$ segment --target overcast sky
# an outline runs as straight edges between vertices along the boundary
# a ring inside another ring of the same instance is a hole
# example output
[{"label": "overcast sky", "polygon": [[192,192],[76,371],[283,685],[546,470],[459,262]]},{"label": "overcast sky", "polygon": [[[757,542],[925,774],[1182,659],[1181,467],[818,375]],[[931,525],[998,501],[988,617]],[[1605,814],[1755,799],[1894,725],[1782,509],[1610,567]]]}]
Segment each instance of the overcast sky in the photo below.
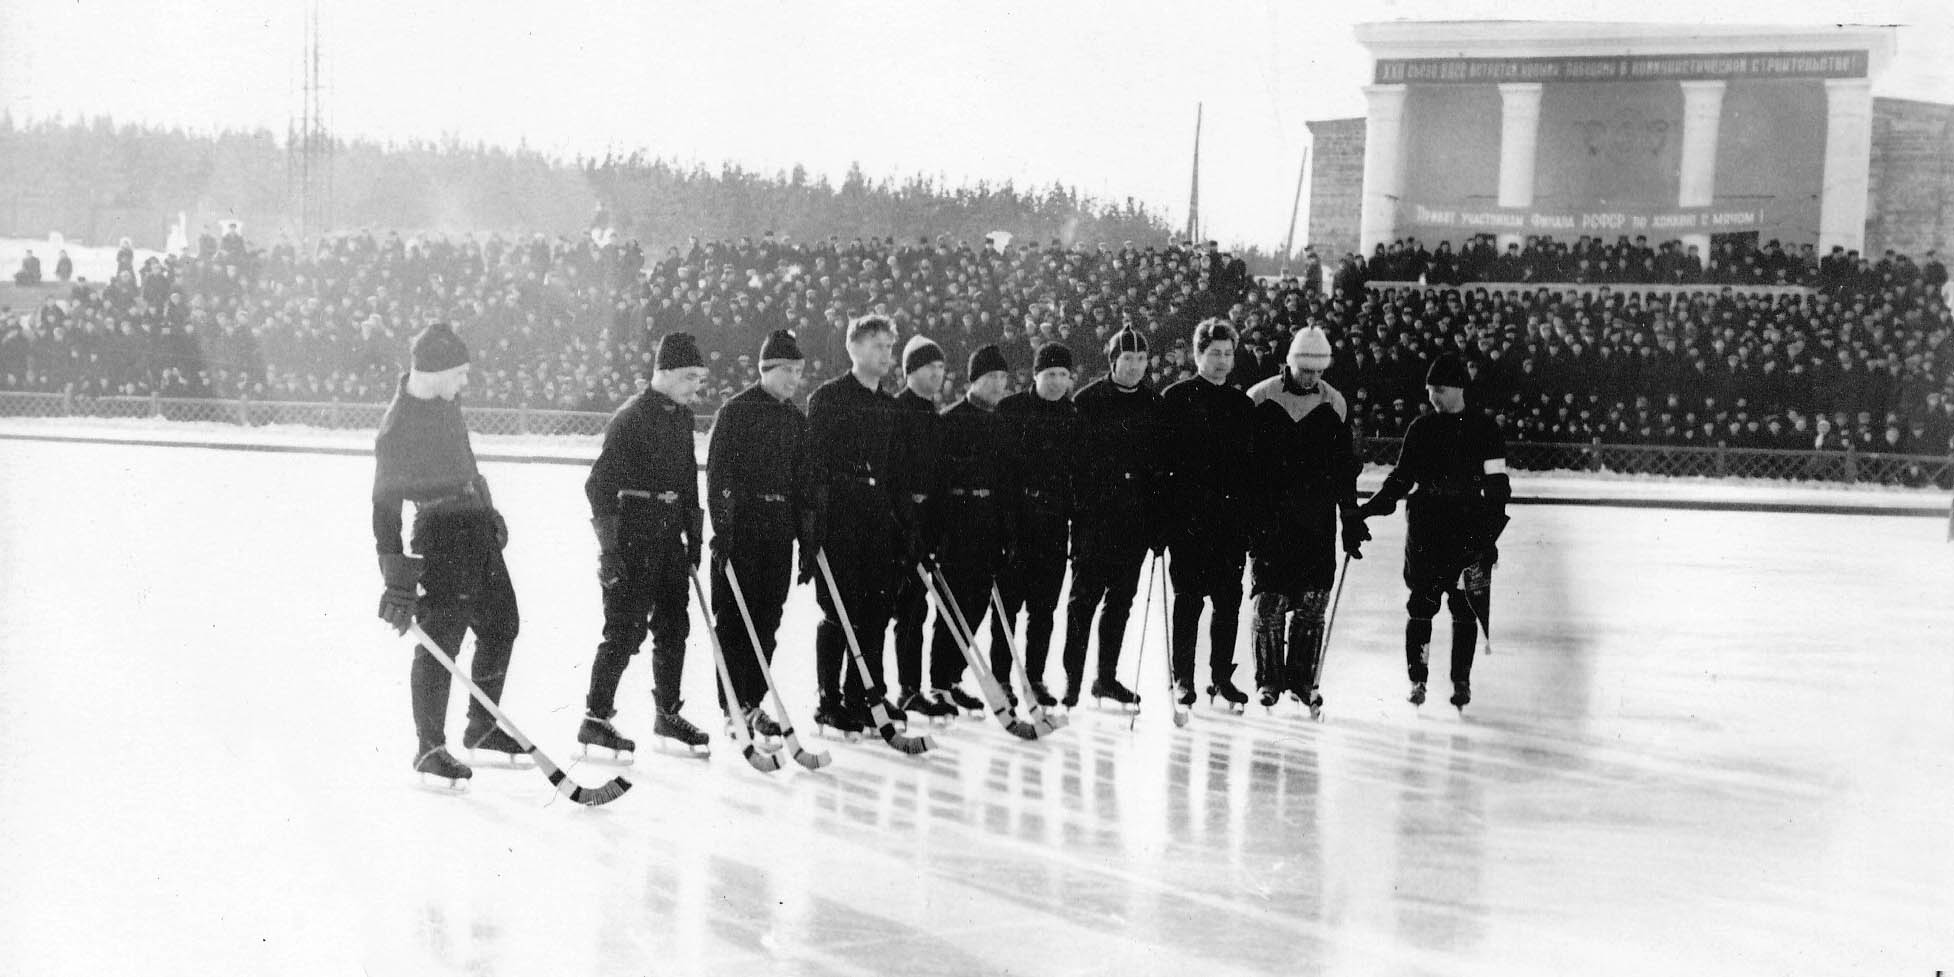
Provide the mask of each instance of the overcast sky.
[{"label": "overcast sky", "polygon": [[[1826,2],[1663,0],[1383,0],[1365,5],[1209,0],[1199,3],[703,3],[330,0],[323,14],[331,120],[340,134],[517,142],[565,155],[634,149],[711,166],[728,159],[769,171],[799,163],[837,178],[856,160],[873,176],[927,173],[953,181],[1065,182],[1101,197],[1136,196],[1178,221],[1185,215],[1195,103],[1205,102],[1202,204],[1211,237],[1279,246],[1311,120],[1361,115],[1371,61],[1352,36],[1356,21],[1474,19],[1900,25],[1897,56],[1875,94],[1954,103],[1954,4],[1941,0]],[[0,0],[0,104],[17,118],[93,115],[204,128],[263,126],[281,133],[298,106],[304,2],[109,3],[98,0]]]}]

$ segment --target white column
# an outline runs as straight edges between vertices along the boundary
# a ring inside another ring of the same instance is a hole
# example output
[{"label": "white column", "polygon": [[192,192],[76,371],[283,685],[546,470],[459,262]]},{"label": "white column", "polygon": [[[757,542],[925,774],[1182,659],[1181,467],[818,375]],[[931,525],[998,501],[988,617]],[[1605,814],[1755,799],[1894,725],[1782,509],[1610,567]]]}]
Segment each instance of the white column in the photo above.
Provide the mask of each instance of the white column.
[{"label": "white column", "polygon": [[1870,79],[1826,79],[1827,99],[1826,139],[1819,221],[1819,254],[1827,254],[1834,245],[1857,251],[1863,248],[1868,205],[1872,104]]},{"label": "white column", "polygon": [[[1498,85],[1502,105],[1498,197],[1499,207],[1530,207],[1534,201],[1538,130],[1543,85],[1536,83],[1503,83]],[[1498,246],[1502,254],[1509,243],[1523,243],[1524,234],[1505,233],[1498,236]]]},{"label": "white column", "polygon": [[1368,103],[1360,226],[1359,252],[1368,258],[1377,243],[1387,244],[1395,238],[1397,209],[1403,178],[1402,138],[1404,106],[1407,90],[1405,85],[1367,85],[1363,90]]},{"label": "white column", "polygon": [[[1715,175],[1722,102],[1727,83],[1719,80],[1680,81],[1684,102],[1678,204],[1683,207],[1705,207],[1713,202],[1715,194]],[[1684,247],[1695,245],[1706,265],[1710,258],[1710,235],[1706,233],[1681,235]]]}]

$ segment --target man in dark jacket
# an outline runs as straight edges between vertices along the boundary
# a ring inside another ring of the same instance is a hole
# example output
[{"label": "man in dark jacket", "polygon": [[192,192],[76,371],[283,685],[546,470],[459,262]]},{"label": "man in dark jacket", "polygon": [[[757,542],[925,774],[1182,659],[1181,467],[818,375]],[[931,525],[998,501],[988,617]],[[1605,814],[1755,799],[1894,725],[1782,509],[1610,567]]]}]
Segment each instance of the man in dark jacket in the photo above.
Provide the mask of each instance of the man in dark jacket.
[{"label": "man in dark jacket", "polygon": [[[759,353],[760,380],[725,403],[715,419],[708,447],[707,498],[712,523],[713,601],[714,625],[739,701],[726,704],[729,722],[744,721],[756,736],[779,736],[782,730],[762,709],[766,688],[757,657],[772,662],[778,627],[793,578],[794,547],[810,505],[804,497],[807,421],[792,399],[801,388],[804,361],[794,334],[778,329],[767,337]],[[736,573],[745,610],[761,646],[755,649],[727,576]]]},{"label": "man in dark jacket", "polygon": [[1038,349],[1034,361],[1034,387],[1005,398],[997,409],[1005,421],[1009,443],[1005,463],[1014,476],[1008,531],[1011,546],[998,581],[1005,614],[993,620],[993,668],[1009,688],[1008,651],[1003,638],[1016,631],[1016,614],[1026,607],[1025,661],[1032,693],[1042,707],[1059,704],[1046,689],[1044,675],[1054,628],[1054,617],[1064,580],[1073,491],[1072,472],[1075,457],[1076,411],[1070,399],[1074,363],[1069,347],[1051,341]]},{"label": "man in dark jacket", "polygon": [[624,752],[635,747],[613,727],[615,693],[626,667],[649,633],[653,643],[654,735],[696,752],[707,746],[710,737],[679,714],[684,650],[689,631],[688,574],[696,570],[702,557],[703,511],[699,505],[692,405],[709,376],[692,335],[675,331],[660,341],[649,388],[620,407],[607,426],[602,447],[584,486],[600,551],[599,580],[603,588],[604,632],[592,666],[586,716],[578,732],[578,742]]},{"label": "man in dark jacket", "polygon": [[1148,345],[1142,334],[1123,327],[1105,345],[1111,374],[1084,386],[1073,400],[1077,410],[1076,469],[1072,482],[1073,501],[1072,577],[1063,661],[1068,683],[1063,703],[1069,708],[1078,702],[1094,613],[1099,612],[1097,669],[1089,694],[1135,706],[1141,698],[1117,680],[1117,668],[1145,554],[1150,547],[1159,551],[1165,544],[1156,522],[1160,518],[1157,413],[1160,397],[1144,383],[1148,365]]},{"label": "man in dark jacket", "polygon": [[1232,682],[1234,646],[1237,632],[1251,505],[1252,403],[1244,392],[1227,384],[1238,334],[1226,321],[1209,318],[1196,327],[1193,346],[1198,375],[1170,386],[1161,396],[1162,440],[1174,600],[1172,647],[1176,699],[1182,705],[1191,705],[1195,698],[1194,673],[1198,625],[1204,601],[1212,603],[1209,696],[1223,698],[1237,711],[1248,699]]},{"label": "man in dark jacket", "polygon": [[[970,381],[965,397],[942,414],[937,425],[941,480],[937,519],[932,523],[933,543],[950,596],[968,624],[976,629],[989,609],[991,589],[1004,562],[1010,541],[1009,502],[1015,478],[1008,452],[1007,425],[999,416],[999,404],[1008,388],[1009,368],[996,346],[986,345],[975,351],[968,362]],[[948,623],[940,613],[930,647],[933,700],[950,705],[953,711],[983,704],[957,686],[967,664]],[[1007,653],[1002,641],[995,641],[992,650],[994,659]],[[1012,687],[1008,667],[1000,678],[1006,690]]]}]

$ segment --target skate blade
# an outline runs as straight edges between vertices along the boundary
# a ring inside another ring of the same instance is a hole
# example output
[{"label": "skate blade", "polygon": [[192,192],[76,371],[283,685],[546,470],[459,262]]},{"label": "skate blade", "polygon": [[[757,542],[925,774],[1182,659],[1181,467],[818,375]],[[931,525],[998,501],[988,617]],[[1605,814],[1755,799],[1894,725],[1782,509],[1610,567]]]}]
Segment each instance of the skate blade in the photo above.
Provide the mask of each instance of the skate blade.
[{"label": "skate blade", "polygon": [[470,778],[448,778],[417,771],[417,785],[419,789],[442,796],[451,796],[468,793]]},{"label": "skate blade", "polygon": [[817,723],[815,728],[818,735],[824,738],[837,737],[848,743],[857,743],[861,741],[862,735],[860,731],[854,731],[844,730],[826,725]]},{"label": "skate blade", "polygon": [[[578,756],[579,761],[600,765],[620,767],[632,766],[635,761],[635,751],[621,750],[589,744],[582,744]],[[608,755],[592,752],[593,749],[608,751]]]},{"label": "skate blade", "polygon": [[656,737],[655,742],[656,749],[663,753],[671,753],[691,758],[706,759],[711,755],[710,743],[693,745],[671,740],[664,737]]},{"label": "skate blade", "polygon": [[535,769],[536,764],[533,757],[526,753],[508,753],[470,748],[468,752],[471,767],[480,767],[517,770]]}]

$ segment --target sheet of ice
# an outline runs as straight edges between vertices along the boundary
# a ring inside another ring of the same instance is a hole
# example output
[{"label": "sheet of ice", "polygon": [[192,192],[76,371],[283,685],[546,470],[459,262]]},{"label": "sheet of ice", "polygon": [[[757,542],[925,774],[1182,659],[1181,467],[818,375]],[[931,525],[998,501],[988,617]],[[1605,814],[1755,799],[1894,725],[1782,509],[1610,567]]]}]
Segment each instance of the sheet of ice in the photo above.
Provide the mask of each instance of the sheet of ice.
[{"label": "sheet of ice", "polygon": [[[1029,745],[972,721],[942,732],[938,753],[906,759],[879,743],[834,744],[831,769],[755,774],[718,735],[710,664],[696,617],[685,681],[688,714],[716,733],[710,762],[644,752],[629,795],[605,809],[576,809],[533,772],[479,769],[469,795],[439,796],[414,786],[405,645],[372,618],[378,584],[367,528],[368,459],[0,440],[0,972],[30,974],[1368,974],[1927,973],[1954,960],[1950,748],[1954,743],[1954,560],[1936,519],[1525,507],[1502,544],[1492,656],[1479,659],[1470,714],[1403,704],[1401,520],[1380,520],[1369,558],[1353,564],[1326,663],[1327,722],[1197,709],[1187,731],[1165,721],[1159,605],[1146,641],[1140,721],[1081,707],[1070,729]],[[545,749],[567,760],[601,618],[577,466],[490,464],[525,619],[504,706]],[[812,593],[793,594],[775,673],[802,724],[812,710]],[[621,725],[648,740],[649,664],[628,671]],[[614,771],[583,763],[572,774],[594,784]],[[1122,662],[1131,677],[1141,637],[1134,629]]]}]

